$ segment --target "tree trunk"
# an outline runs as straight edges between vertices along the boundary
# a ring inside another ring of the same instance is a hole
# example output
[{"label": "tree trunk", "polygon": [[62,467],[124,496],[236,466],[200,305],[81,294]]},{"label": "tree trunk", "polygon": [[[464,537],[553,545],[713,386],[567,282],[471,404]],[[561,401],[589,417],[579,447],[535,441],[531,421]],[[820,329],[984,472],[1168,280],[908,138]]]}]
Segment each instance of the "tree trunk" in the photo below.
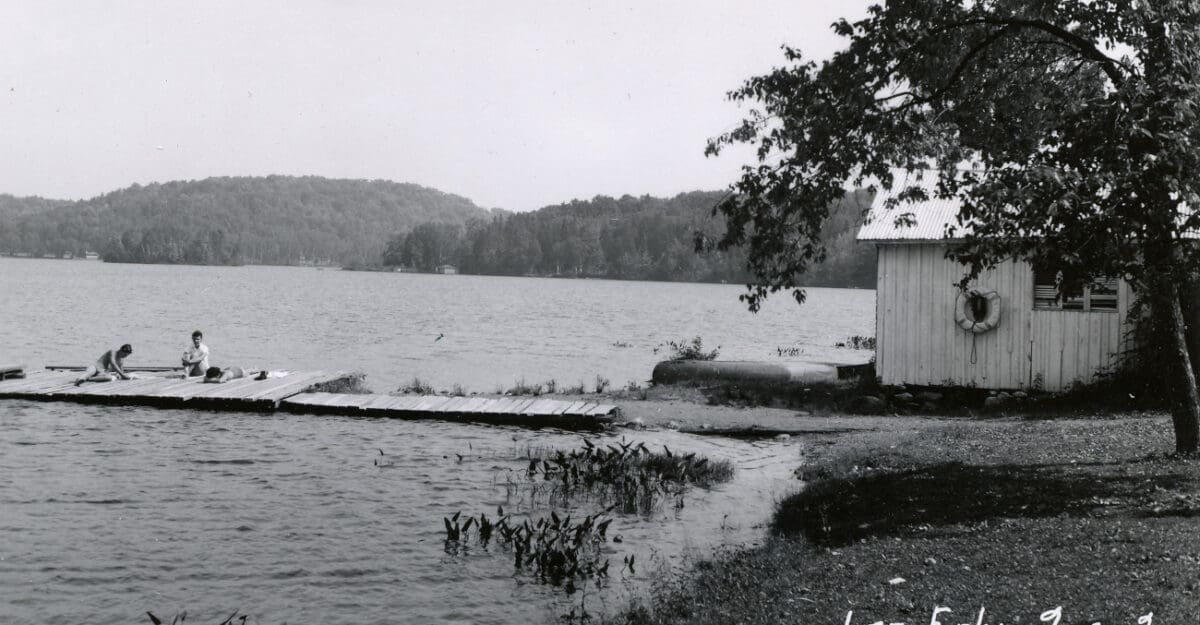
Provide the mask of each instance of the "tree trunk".
[{"label": "tree trunk", "polygon": [[1186,334],[1187,327],[1180,301],[1180,291],[1177,284],[1170,282],[1166,289],[1165,298],[1167,321],[1166,327],[1170,333],[1169,340],[1170,353],[1175,363],[1176,377],[1180,385],[1172,414],[1176,441],[1176,452],[1183,454],[1196,453],[1200,442],[1200,393],[1189,353]]}]

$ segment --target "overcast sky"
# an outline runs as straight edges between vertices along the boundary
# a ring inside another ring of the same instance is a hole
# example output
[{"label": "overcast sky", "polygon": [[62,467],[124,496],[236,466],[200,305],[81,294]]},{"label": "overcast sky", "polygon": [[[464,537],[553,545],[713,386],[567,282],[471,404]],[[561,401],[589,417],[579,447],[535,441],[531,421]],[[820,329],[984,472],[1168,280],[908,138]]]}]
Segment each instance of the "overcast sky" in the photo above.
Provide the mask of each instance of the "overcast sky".
[{"label": "overcast sky", "polygon": [[280,174],[385,179],[419,184],[468,197],[481,206],[521,210],[599,195],[670,195],[689,190],[726,188],[749,155],[746,151],[708,160],[702,155],[706,139],[737,124],[742,112],[723,96],[745,78],[782,64],[781,44],[791,44],[821,59],[841,44],[827,26],[839,16],[862,17],[867,1],[782,0],[577,2],[342,0],[77,2],[6,0],[0,3],[0,87],[0,193],[78,199],[140,183],[219,176]]}]

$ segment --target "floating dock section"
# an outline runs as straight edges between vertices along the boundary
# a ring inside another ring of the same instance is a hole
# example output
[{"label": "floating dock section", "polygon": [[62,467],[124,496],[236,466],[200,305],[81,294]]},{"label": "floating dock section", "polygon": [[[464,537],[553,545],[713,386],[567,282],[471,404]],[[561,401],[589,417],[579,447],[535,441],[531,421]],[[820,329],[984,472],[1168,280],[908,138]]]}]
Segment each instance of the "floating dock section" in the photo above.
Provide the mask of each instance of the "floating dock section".
[{"label": "floating dock section", "polygon": [[219,384],[203,383],[201,378],[182,378],[161,373],[146,375],[133,380],[74,383],[80,373],[72,371],[26,372],[14,369],[8,378],[0,377],[0,399],[14,399],[102,404],[245,411],[326,414],[438,420],[589,429],[601,427],[617,413],[617,406],[592,402],[520,397],[502,398],[323,393],[321,388],[352,383],[359,374],[344,371],[274,372],[268,379],[240,378]]},{"label": "floating dock section", "polygon": [[403,396],[364,394],[342,394],[317,392],[297,395],[283,400],[279,409],[291,412],[373,416],[415,419],[435,419],[500,424],[511,424],[573,428],[597,428],[610,420],[618,410],[614,405],[582,401],[570,401],[533,397],[515,397],[493,398],[457,396]]},{"label": "floating dock section", "polygon": [[74,384],[80,373],[72,371],[28,372],[24,378],[0,380],[0,398],[122,405],[138,405],[171,408],[196,408],[268,412],[276,410],[281,400],[324,384],[351,380],[356,374],[342,371],[280,372],[278,376],[262,380],[242,378],[219,384],[207,384],[197,377],[184,379],[177,376],[147,375],[136,379],[105,382],[87,382],[78,386]]}]

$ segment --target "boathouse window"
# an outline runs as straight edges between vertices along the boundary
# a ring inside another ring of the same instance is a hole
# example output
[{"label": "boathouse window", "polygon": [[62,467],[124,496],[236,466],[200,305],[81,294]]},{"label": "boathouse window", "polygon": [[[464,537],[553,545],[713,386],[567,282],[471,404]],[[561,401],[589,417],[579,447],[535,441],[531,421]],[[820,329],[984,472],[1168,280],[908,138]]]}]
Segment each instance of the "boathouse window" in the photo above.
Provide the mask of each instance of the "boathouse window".
[{"label": "boathouse window", "polygon": [[1116,312],[1118,302],[1118,282],[1116,278],[1099,277],[1091,284],[1084,287],[1081,294],[1062,298],[1058,292],[1059,272],[1055,270],[1034,267],[1034,309],[1045,310],[1067,310],[1097,312]]}]

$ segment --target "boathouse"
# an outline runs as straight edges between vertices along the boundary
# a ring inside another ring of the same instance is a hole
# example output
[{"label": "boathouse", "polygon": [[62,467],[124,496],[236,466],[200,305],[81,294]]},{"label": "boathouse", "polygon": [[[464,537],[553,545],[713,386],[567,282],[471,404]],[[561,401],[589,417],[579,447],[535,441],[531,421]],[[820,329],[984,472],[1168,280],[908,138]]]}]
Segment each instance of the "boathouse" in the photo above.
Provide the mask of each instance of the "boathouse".
[{"label": "boathouse", "polygon": [[[944,257],[953,239],[947,237],[947,226],[955,223],[961,205],[957,200],[936,198],[933,190],[937,176],[928,172],[921,181],[899,181],[893,191],[877,193],[857,240],[877,245],[876,336],[876,373],[884,385],[967,386],[989,389],[1035,389],[1055,391],[1095,380],[1098,373],[1115,364],[1128,339],[1125,321],[1133,297],[1126,282],[1114,279],[1086,288],[1080,297],[1060,298],[1056,285],[1057,270],[1035,268],[1023,261],[1006,261],[980,275],[965,293],[957,286],[967,267]],[[889,209],[889,199],[912,184],[925,187],[928,201],[902,202]],[[896,217],[910,212],[916,224],[898,226]]]}]

